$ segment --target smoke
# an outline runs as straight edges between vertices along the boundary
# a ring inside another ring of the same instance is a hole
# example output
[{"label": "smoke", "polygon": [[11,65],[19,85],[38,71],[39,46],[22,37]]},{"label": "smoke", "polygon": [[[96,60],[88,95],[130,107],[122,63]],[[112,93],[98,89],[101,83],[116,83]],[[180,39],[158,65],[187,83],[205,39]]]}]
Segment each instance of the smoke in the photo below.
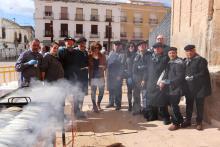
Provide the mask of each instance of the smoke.
[{"label": "smoke", "polygon": [[[0,146],[6,145],[9,146],[23,147],[36,146],[43,146],[41,145],[35,145],[39,140],[43,140],[43,144],[47,147],[52,146],[54,138],[55,133],[58,129],[61,132],[64,121],[64,106],[66,97],[72,95],[84,95],[80,88],[79,84],[72,85],[72,84],[65,80],[61,80],[53,83],[44,83],[37,81],[33,81],[31,87],[22,89],[16,92],[10,96],[27,97],[31,97],[31,103],[24,107],[21,112],[10,112],[5,109],[4,113],[0,112],[0,118],[1,122],[0,129]],[[1,119],[5,114],[5,119]]]}]

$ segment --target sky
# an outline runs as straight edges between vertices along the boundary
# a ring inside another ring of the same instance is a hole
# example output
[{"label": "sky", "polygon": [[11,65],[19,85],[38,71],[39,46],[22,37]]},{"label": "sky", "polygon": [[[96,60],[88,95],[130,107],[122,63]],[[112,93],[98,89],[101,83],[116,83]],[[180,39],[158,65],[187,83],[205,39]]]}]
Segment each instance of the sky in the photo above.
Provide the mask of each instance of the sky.
[{"label": "sky", "polygon": [[[18,23],[21,25],[30,25],[34,26],[34,21],[33,17],[34,9],[34,1],[32,0],[0,0],[1,1],[0,8],[0,18],[2,17],[7,18],[12,20],[15,19],[17,23]],[[161,2],[165,4],[166,6],[170,6],[170,0],[147,0],[145,1],[150,1]],[[114,1],[121,1],[125,2],[128,0],[111,0]]]}]

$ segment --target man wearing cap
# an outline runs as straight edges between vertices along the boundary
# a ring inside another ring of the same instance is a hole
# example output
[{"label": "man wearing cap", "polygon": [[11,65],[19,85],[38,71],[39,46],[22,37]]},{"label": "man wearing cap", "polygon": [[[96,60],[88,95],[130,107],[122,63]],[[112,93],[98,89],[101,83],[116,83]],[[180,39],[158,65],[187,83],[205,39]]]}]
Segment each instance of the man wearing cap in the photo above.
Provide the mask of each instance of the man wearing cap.
[{"label": "man wearing cap", "polygon": [[165,92],[167,100],[170,105],[173,115],[171,116],[172,124],[168,129],[171,131],[177,130],[183,122],[183,118],[180,112],[179,104],[181,96],[183,95],[183,84],[185,76],[185,65],[183,60],[177,56],[177,48],[173,47],[170,47],[168,54],[170,61],[169,59],[168,65],[165,70],[165,73],[161,81],[158,81],[158,85],[160,86],[160,90]]},{"label": "man wearing cap", "polygon": [[[142,100],[145,101],[144,99],[146,98],[146,92],[142,91],[146,88],[146,83],[144,77],[144,73],[146,72],[147,68],[147,58],[149,57],[150,53],[149,51],[148,53],[146,46],[146,42],[144,41],[142,41],[137,44],[138,50],[134,59],[133,67],[132,74],[133,72],[134,87],[133,98],[134,96],[133,105],[132,114],[135,115],[140,114],[141,110],[141,93],[142,95]],[[145,105],[147,104],[143,104]],[[144,107],[146,106],[142,106]]]},{"label": "man wearing cap", "polygon": [[31,79],[36,78],[34,79],[41,80],[41,69],[43,56],[39,53],[40,47],[40,42],[38,39],[34,39],[30,44],[30,49],[26,51],[23,52],[19,57],[15,65],[15,69],[20,73],[19,84],[20,87],[25,87],[30,86]]},{"label": "man wearing cap", "polygon": [[120,110],[121,108],[122,89],[123,63],[123,54],[121,53],[122,47],[121,42],[119,41],[115,41],[114,44],[113,49],[110,53],[107,60],[107,66],[108,70],[107,73],[107,77],[109,93],[109,104],[105,107],[107,108],[114,107],[114,102],[116,106],[116,110]]},{"label": "man wearing cap", "polygon": [[78,96],[80,110],[82,110],[83,103],[85,95],[89,94],[88,93],[88,63],[89,65],[88,57],[88,53],[86,49],[86,45],[87,39],[83,37],[82,37],[77,40],[78,47],[75,48],[75,50],[77,50],[81,53],[78,56],[78,63],[77,61],[79,68],[80,66],[80,71],[78,76],[78,80],[80,84],[80,87],[83,93]]},{"label": "man wearing cap", "polygon": [[169,59],[167,55],[163,53],[163,44],[159,43],[157,43],[153,45],[154,52],[152,54],[148,59],[147,64],[147,71],[145,74],[146,83],[147,91],[147,101],[148,107],[147,105],[148,111],[145,116],[145,117],[148,121],[157,120],[158,118],[158,108],[165,125],[171,124],[170,123],[170,116],[168,112],[166,100],[164,97],[164,92],[160,90],[159,86],[157,84],[158,80],[162,73],[165,69],[168,63]]},{"label": "man wearing cap", "polygon": [[186,96],[186,119],[182,125],[182,127],[187,127],[191,125],[191,121],[193,110],[194,101],[196,104],[197,115],[196,120],[197,124],[196,129],[199,130],[203,130],[202,121],[203,121],[204,101],[205,97],[211,95],[211,88],[210,77],[207,65],[208,65],[207,60],[196,53],[195,45],[186,45],[184,49],[186,53],[185,65],[186,65],[185,75],[186,85],[185,98]]},{"label": "man wearing cap", "polygon": [[[78,78],[80,74],[80,70],[81,68],[80,63],[80,59],[81,55],[82,55],[80,51],[73,48],[73,47],[75,43],[75,39],[74,39],[71,37],[67,37],[64,39],[65,43],[65,47],[63,47],[59,48],[58,55],[59,59],[61,62],[63,66],[64,72],[64,78],[71,82],[72,84],[76,85],[77,81],[78,83]],[[77,96],[74,92],[74,112],[76,116],[76,117],[80,118],[84,118],[85,116],[85,114],[81,111],[79,103],[78,94]],[[84,92],[80,92],[78,93],[83,93]],[[80,94],[82,95],[84,94]]]}]

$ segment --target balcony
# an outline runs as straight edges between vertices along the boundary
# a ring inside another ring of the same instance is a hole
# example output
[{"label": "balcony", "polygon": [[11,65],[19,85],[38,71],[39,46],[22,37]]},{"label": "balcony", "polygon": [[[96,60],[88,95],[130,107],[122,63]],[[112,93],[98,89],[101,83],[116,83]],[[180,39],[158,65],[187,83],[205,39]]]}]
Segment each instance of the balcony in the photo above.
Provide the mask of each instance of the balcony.
[{"label": "balcony", "polygon": [[133,39],[138,40],[139,40],[143,39],[143,35],[140,31],[139,33],[135,32],[134,34],[133,32]]},{"label": "balcony", "polygon": [[99,15],[91,15],[90,17],[90,21],[99,21]]},{"label": "balcony", "polygon": [[60,20],[68,20],[69,18],[69,17],[68,13],[60,13]]},{"label": "balcony", "polygon": [[114,18],[115,17],[106,15],[106,17],[105,21],[107,22],[111,21],[112,23],[114,20]]},{"label": "balcony", "polygon": [[60,37],[67,37],[69,34],[68,30],[61,30],[60,33]]},{"label": "balcony", "polygon": [[136,24],[144,23],[143,22],[143,18],[134,18],[133,22]]},{"label": "balcony", "polygon": [[84,15],[82,14],[75,14],[75,21],[84,21],[85,19],[84,20]]},{"label": "balcony", "polygon": [[127,33],[125,32],[121,32],[120,34],[120,38],[123,39],[127,39]]},{"label": "balcony", "polygon": [[121,16],[120,19],[121,22],[127,22],[127,17],[125,16]]},{"label": "balcony", "polygon": [[85,33],[84,35],[84,32],[74,32],[74,37],[77,38],[84,37]]},{"label": "balcony", "polygon": [[52,37],[52,31],[50,30],[44,30],[43,35],[44,33],[44,37]]},{"label": "balcony", "polygon": [[46,19],[53,19],[53,12],[49,11],[45,11],[43,14],[43,18]]},{"label": "balcony", "polygon": [[90,33],[90,38],[100,38],[100,33],[99,32],[97,33]]}]

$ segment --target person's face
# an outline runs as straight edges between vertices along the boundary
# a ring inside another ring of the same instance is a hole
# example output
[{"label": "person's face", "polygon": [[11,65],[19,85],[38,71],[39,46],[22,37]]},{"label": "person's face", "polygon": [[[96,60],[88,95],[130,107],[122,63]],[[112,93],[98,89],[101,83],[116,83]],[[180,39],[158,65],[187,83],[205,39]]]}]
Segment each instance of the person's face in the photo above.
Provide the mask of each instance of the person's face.
[{"label": "person's face", "polygon": [[65,44],[67,48],[73,47],[73,46],[75,42],[72,40],[67,40],[66,39]]},{"label": "person's face", "polygon": [[86,42],[80,42],[79,44],[79,48],[83,50],[86,48]]},{"label": "person's face", "polygon": [[159,47],[155,48],[154,49],[154,53],[157,54],[162,54],[163,52],[163,48]]},{"label": "person's face", "polygon": [[100,46],[95,46],[93,52],[96,54],[98,54],[100,50],[99,47]]},{"label": "person's face", "polygon": [[168,55],[171,60],[178,58],[177,57],[177,51],[174,51],[172,50],[168,52]]},{"label": "person's face", "polygon": [[129,52],[133,52],[135,49],[134,45],[132,43],[129,47]]},{"label": "person's face", "polygon": [[58,51],[59,46],[56,44],[54,44],[50,49],[50,53],[54,55],[56,55]]},{"label": "person's face", "polygon": [[185,51],[187,59],[188,58],[193,58],[195,55],[196,54],[195,49],[193,49]]},{"label": "person's face", "polygon": [[114,51],[119,52],[121,48],[121,45],[119,44],[114,44],[114,49],[113,47]]},{"label": "person's face", "polygon": [[38,41],[33,41],[31,45],[31,48],[33,52],[38,52],[40,48],[40,42]]},{"label": "person's face", "polygon": [[143,43],[139,45],[138,48],[139,51],[142,52],[146,50],[146,45],[147,44]]},{"label": "person's face", "polygon": [[158,36],[156,39],[157,44],[158,43],[162,43],[163,45],[164,41],[164,37],[162,36]]}]

